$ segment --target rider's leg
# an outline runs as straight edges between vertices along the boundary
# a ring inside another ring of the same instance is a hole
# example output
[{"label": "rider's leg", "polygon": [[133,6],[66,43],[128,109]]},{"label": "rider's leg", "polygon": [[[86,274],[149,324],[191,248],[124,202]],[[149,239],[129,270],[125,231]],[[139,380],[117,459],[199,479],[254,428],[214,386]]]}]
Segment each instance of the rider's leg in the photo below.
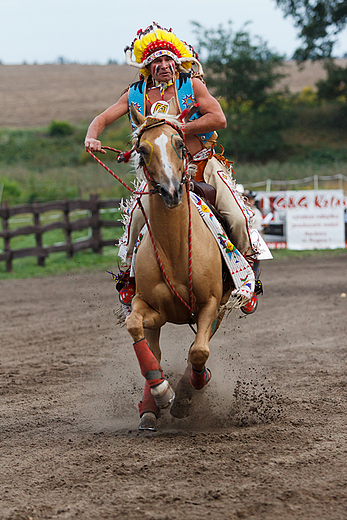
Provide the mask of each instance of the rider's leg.
[{"label": "rider's leg", "polygon": [[237,191],[224,165],[218,161],[214,156],[207,162],[204,173],[204,180],[216,188],[216,208],[226,219],[228,223],[230,239],[236,247],[246,258],[250,264],[254,272],[256,282],[254,291],[252,298],[240,309],[244,312],[249,314],[255,311],[257,306],[257,295],[262,293],[262,286],[259,280],[259,262],[257,259],[257,252],[253,250],[249,229],[249,211],[240,195]]},{"label": "rider's leg", "polygon": [[[142,212],[136,200],[129,213],[129,220],[125,227],[125,231],[123,236],[120,241],[121,247],[120,255],[123,261],[123,265],[126,267],[130,267],[132,259],[135,243],[142,228],[145,223],[145,220]],[[148,215],[149,205],[149,201],[148,196],[144,196],[141,198],[141,202],[146,214]]]},{"label": "rider's leg", "polygon": [[244,255],[249,256],[253,254],[251,243],[248,223],[247,210],[242,199],[236,190],[235,186],[228,173],[226,173],[225,167],[214,156],[207,162],[204,173],[204,180],[215,188],[216,192],[216,208],[222,216],[226,218],[229,227],[230,239],[238,250]]},{"label": "rider's leg", "polygon": [[[130,269],[135,243],[142,228],[145,222],[143,214],[137,202],[136,201],[129,213],[129,221],[126,225],[126,228],[123,236],[119,243],[121,244],[120,251],[120,255],[123,260],[121,270],[125,272],[121,277],[124,283],[119,284],[119,297],[121,302],[125,305],[130,306],[135,293],[135,278],[130,276]],[[143,196],[141,202],[147,215],[148,213],[148,196]]]}]

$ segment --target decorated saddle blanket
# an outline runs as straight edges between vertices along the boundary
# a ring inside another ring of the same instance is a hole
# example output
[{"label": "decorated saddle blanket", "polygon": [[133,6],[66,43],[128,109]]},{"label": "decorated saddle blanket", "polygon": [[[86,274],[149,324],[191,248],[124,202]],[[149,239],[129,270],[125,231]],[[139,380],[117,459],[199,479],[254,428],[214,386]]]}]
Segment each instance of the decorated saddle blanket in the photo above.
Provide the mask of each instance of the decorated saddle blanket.
[{"label": "decorated saddle blanket", "polygon": [[[226,265],[229,270],[235,288],[232,292],[232,296],[239,298],[241,304],[252,297],[254,290],[255,282],[254,273],[251,267],[247,261],[231,242],[219,222],[210,209],[200,197],[194,193],[190,191],[191,200],[196,207],[201,217],[213,235],[218,245]],[[134,250],[132,260],[130,276],[135,276],[135,265],[136,255],[140,244],[147,231],[147,225],[144,225],[138,237]]]},{"label": "decorated saddle blanket", "polygon": [[205,223],[210,230],[218,245],[226,265],[229,270],[235,288],[232,292],[232,296],[241,296],[243,301],[251,298],[254,292],[255,280],[254,273],[250,265],[244,257],[232,243],[226,234],[221,225],[211,210],[197,194],[190,192],[191,198],[199,213]]}]

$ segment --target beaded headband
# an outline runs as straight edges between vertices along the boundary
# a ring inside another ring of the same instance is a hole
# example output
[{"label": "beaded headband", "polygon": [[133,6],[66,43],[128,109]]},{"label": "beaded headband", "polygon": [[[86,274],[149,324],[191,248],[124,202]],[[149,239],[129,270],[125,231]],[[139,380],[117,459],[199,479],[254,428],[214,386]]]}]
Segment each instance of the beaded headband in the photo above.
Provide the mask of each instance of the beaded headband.
[{"label": "beaded headband", "polygon": [[[145,77],[148,77],[150,73],[146,67],[157,58],[161,56],[166,55],[173,59],[176,64],[178,70],[182,72],[195,72],[202,77],[203,71],[197,55],[192,46],[182,41],[173,33],[171,29],[167,30],[154,22],[144,30],[140,29],[137,34],[130,47],[125,48],[126,63],[139,69],[141,74]],[[132,59],[133,55],[136,61]]]}]

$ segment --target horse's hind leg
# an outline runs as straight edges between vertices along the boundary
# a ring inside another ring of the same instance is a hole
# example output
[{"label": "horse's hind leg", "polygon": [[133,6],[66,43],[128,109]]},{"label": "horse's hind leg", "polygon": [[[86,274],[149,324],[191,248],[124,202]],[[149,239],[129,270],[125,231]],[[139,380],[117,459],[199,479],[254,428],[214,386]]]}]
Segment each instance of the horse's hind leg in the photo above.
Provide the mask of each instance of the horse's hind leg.
[{"label": "horse's hind leg", "polygon": [[190,407],[191,399],[192,401],[194,391],[190,382],[191,372],[192,368],[190,364],[186,368],[184,374],[180,379],[175,389],[175,399],[172,406],[170,410],[171,415],[177,418],[183,418],[189,416]]},{"label": "horse's hind leg", "polygon": [[[144,376],[151,390],[151,394],[154,398],[156,403],[159,408],[164,408],[170,405],[174,398],[174,393],[167,380],[164,379],[163,371],[157,358],[150,348],[144,334],[144,326],[149,329],[159,329],[162,325],[162,319],[158,313],[139,298],[135,297],[133,301],[133,310],[126,320],[127,329],[134,341],[134,349],[140,365],[142,375]],[[159,357],[159,348],[156,353]]]},{"label": "horse's hind leg", "polygon": [[211,339],[213,335],[217,332],[224,317],[227,309],[225,304],[227,303],[230,297],[231,292],[231,288],[223,297],[218,310],[216,319],[212,322],[210,338]]},{"label": "horse's hind leg", "polygon": [[[192,366],[191,369],[190,382],[193,387],[198,390],[202,389],[211,379],[211,372],[205,367],[200,370],[197,369]],[[222,320],[226,311],[225,307],[222,307],[222,309],[219,309],[216,319],[212,322],[209,337],[210,340],[219,327]]]}]

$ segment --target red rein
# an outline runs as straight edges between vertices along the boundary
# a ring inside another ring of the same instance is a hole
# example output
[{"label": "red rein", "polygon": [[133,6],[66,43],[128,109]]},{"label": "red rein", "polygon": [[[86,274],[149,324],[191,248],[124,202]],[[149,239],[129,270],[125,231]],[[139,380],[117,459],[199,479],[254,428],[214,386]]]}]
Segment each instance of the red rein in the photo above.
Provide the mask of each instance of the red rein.
[{"label": "red rein", "polygon": [[[188,236],[188,275],[189,297],[189,304],[181,297],[172,284],[168,277],[161,260],[154,239],[146,213],[141,202],[141,196],[151,194],[150,192],[140,192],[132,189],[119,177],[97,157],[88,149],[88,153],[105,169],[126,188],[135,195],[139,195],[137,201],[142,212],[146,223],[159,267],[168,285],[177,298],[183,303],[190,313],[191,321],[194,321],[193,299],[192,276],[192,239],[191,202],[189,192],[189,183],[186,176],[187,170],[187,165],[184,174],[183,181],[186,185],[187,191],[188,211],[189,215]],[[135,146],[130,150],[125,152],[109,147],[103,146],[102,149],[112,151],[118,154],[117,158],[117,162],[128,162],[130,159],[132,154],[135,150]],[[145,174],[152,180],[146,168],[144,168]]]},{"label": "red rein", "polygon": [[[119,177],[108,167],[97,157],[88,149],[88,153],[107,171],[127,189],[134,194],[142,195],[143,194],[149,194],[149,192],[139,192],[131,188]],[[104,146],[101,148],[104,150],[109,150],[114,152],[118,154],[117,157],[117,162],[129,162],[131,156],[135,148],[133,148],[127,152],[123,152],[119,150],[110,147]]]}]

